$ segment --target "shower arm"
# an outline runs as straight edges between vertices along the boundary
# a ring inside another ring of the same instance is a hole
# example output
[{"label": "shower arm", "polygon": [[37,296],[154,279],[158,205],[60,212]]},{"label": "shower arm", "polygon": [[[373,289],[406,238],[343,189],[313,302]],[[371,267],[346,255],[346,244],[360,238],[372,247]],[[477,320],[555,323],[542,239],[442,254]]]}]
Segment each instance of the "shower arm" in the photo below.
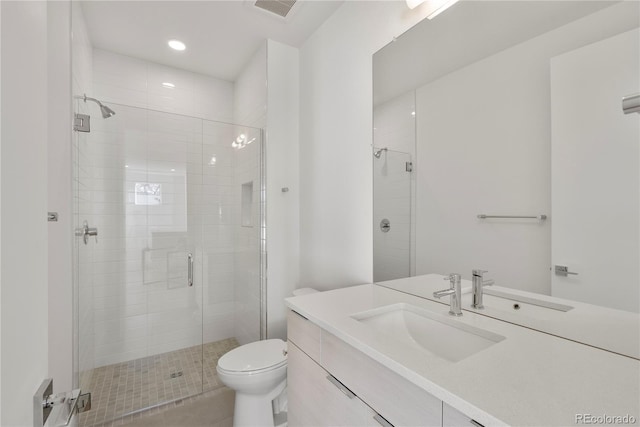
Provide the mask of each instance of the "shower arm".
[{"label": "shower arm", "polygon": [[100,106],[104,106],[103,105],[99,100],[95,98],[89,97],[85,94],[81,95],[83,96],[74,96],[75,99],[82,99],[86,104],[87,100],[88,100],[92,101],[96,103]]},{"label": "shower arm", "polygon": [[105,119],[111,117],[117,113],[107,106],[103,105],[102,102],[95,98],[89,97],[85,94],[82,95],[84,96],[75,96],[76,99],[83,99],[85,103],[89,100],[96,103],[99,107],[101,111],[102,117]]}]

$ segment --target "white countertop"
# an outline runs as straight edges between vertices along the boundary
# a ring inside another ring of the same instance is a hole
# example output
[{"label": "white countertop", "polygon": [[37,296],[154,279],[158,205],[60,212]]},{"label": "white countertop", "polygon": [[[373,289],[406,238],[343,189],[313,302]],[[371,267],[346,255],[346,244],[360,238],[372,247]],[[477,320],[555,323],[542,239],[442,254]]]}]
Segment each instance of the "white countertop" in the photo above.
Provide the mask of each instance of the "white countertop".
[{"label": "white countertop", "polygon": [[405,303],[443,314],[448,312],[449,306],[384,287],[370,284],[285,299],[287,305],[319,326],[438,398],[486,426],[497,425],[564,426],[576,424],[576,414],[583,414],[617,416],[632,415],[640,424],[640,361],[470,312],[464,312],[463,316],[450,319],[504,336],[504,340],[458,362],[451,362],[397,341],[350,317],[352,314],[396,303]]},{"label": "white countertop", "polygon": [[[640,360],[640,314],[568,300],[497,286],[492,286],[485,289],[489,292],[496,290],[512,294],[571,306],[574,308],[566,312],[547,310],[549,317],[529,316],[523,312],[499,310],[486,303],[483,311],[470,308],[471,295],[463,296],[462,309],[498,319],[617,353],[635,358]],[[432,292],[449,287],[443,280],[444,276],[436,274],[429,274],[377,283],[379,285],[442,303],[448,304],[448,297],[437,301]],[[471,284],[470,280],[462,280],[462,287],[470,290]]]}]

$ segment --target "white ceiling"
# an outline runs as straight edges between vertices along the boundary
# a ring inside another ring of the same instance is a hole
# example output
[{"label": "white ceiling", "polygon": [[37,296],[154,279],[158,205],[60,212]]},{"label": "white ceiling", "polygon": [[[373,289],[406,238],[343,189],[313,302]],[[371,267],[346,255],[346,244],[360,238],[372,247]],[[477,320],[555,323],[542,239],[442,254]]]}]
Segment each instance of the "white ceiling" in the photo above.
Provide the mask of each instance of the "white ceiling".
[{"label": "white ceiling", "polygon": [[374,105],[378,105],[476,61],[520,43],[616,3],[610,0],[602,1],[545,1],[536,0],[532,1],[461,1],[432,20],[425,19],[375,54],[373,59],[374,75]]},{"label": "white ceiling", "polygon": [[[113,1],[83,1],[82,8],[90,37],[94,47],[212,76],[229,81],[234,81],[244,66],[267,38],[293,46],[298,47],[342,4],[344,0],[299,0],[285,19],[252,6],[255,2],[250,0],[212,1]],[[169,39],[182,40],[188,46],[184,52],[177,52],[166,46]]]}]

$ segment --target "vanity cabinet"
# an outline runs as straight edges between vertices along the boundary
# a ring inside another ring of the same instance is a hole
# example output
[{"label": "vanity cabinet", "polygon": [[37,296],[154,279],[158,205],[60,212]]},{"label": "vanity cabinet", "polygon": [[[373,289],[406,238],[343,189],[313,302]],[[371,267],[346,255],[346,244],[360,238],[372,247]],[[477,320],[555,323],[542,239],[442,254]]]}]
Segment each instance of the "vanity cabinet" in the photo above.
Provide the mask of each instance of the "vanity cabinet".
[{"label": "vanity cabinet", "polygon": [[443,412],[442,423],[443,427],[483,427],[482,425],[464,414],[443,402]]},{"label": "vanity cabinet", "polygon": [[[293,427],[304,426],[443,426],[443,402],[403,378],[351,346],[294,312],[289,312],[288,321],[289,340],[288,367],[288,413],[289,425]],[[307,331],[306,336],[298,333],[303,330]]]},{"label": "vanity cabinet", "polygon": [[376,413],[347,388],[315,362],[295,345],[290,342],[288,348],[288,422],[289,426],[315,426],[319,427],[342,426],[379,426],[374,419]]}]

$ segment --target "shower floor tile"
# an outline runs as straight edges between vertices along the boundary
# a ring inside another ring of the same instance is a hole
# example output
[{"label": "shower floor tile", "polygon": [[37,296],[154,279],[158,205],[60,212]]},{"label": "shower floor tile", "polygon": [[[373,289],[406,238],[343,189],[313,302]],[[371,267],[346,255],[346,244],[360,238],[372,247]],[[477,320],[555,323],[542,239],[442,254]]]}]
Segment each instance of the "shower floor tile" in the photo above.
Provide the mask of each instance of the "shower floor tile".
[{"label": "shower floor tile", "polygon": [[213,427],[232,427],[235,396],[234,391],[226,387],[185,399],[181,402],[164,405],[158,408],[133,415],[126,416],[111,422],[104,423],[95,427],[202,427],[206,426]]},{"label": "shower floor tile", "polygon": [[[129,361],[97,368],[80,373],[80,387],[83,392],[92,392],[92,409],[80,415],[80,426],[87,427],[108,422],[135,411],[178,399],[183,399],[168,406],[173,407],[183,405],[186,397],[224,387],[217,377],[216,368],[218,359],[227,352],[238,346],[238,342],[233,338]],[[155,408],[128,417],[141,417],[158,414],[160,409]]]}]

